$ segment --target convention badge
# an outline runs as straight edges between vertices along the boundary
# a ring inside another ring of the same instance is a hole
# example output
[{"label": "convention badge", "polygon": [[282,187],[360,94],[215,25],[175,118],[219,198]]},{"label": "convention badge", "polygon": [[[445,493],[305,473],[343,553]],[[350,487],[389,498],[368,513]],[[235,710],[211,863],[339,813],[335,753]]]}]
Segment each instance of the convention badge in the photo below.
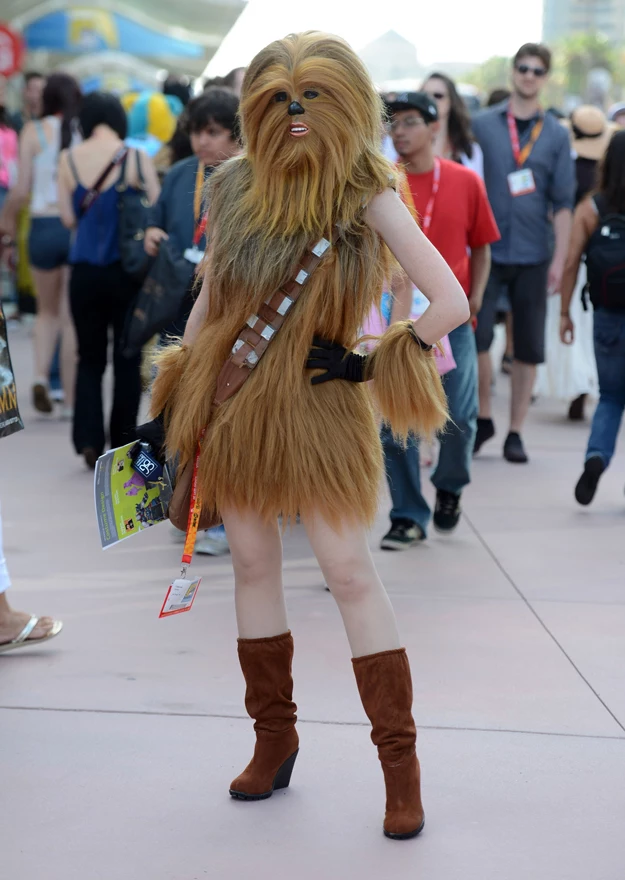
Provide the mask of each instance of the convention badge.
[{"label": "convention badge", "polygon": [[183,255],[185,260],[195,265],[199,265],[203,258],[204,254],[195,244],[191,247],[186,249],[185,250]]},{"label": "convention badge", "polygon": [[536,188],[532,169],[525,168],[509,174],[507,179],[511,195],[515,197],[535,192]]},{"label": "convention badge", "polygon": [[156,482],[163,476],[163,467],[157,459],[152,455],[145,448],[141,448],[138,454],[133,459],[133,468],[148,482]]},{"label": "convention badge", "polygon": [[161,618],[190,611],[198,591],[201,581],[201,577],[194,580],[184,578],[177,578],[170,586],[167,592],[163,605],[159,614],[159,618]]}]

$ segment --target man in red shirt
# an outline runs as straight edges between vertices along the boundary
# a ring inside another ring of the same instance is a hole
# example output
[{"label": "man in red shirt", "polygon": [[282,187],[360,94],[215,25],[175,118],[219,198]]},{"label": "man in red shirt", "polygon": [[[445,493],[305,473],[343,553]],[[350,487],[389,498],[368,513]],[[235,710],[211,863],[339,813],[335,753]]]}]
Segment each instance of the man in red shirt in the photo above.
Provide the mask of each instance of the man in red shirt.
[{"label": "man in red shirt", "polygon": [[[416,211],[426,235],[446,260],[468,295],[472,317],[479,313],[490,269],[490,245],[500,237],[482,180],[472,171],[455,162],[437,158],[434,153],[434,142],[438,128],[438,114],[435,102],[423,91],[398,94],[389,105],[392,139],[408,181],[403,196],[409,207]],[[449,533],[457,526],[461,512],[460,499],[463,488],[470,482],[470,470],[478,415],[477,376],[477,353],[472,320],[450,333],[450,342],[457,367],[442,378],[450,406],[450,421],[441,440],[439,459],[431,480],[438,491],[433,522],[437,531]],[[385,426],[382,433],[388,480],[392,498],[391,529],[382,541],[382,549],[404,549],[426,537],[431,511],[421,492],[418,441],[414,437],[406,448],[395,442],[389,429]],[[403,282],[393,292],[410,306],[413,291]]]}]

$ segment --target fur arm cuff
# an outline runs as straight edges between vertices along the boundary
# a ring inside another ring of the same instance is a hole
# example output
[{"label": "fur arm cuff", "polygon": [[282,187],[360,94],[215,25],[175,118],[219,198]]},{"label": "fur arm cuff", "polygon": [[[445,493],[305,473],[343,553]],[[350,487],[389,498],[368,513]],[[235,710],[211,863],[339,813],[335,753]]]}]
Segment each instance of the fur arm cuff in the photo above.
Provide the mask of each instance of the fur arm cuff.
[{"label": "fur arm cuff", "polygon": [[411,433],[427,437],[432,436],[443,429],[448,419],[447,401],[437,369],[433,351],[424,351],[416,341],[412,321],[402,321],[394,324],[384,333],[367,366],[369,378],[373,379],[373,394],[384,421],[389,423],[395,435],[404,439]]},{"label": "fur arm cuff", "polygon": [[176,398],[178,389],[184,372],[189,360],[190,350],[186,345],[170,345],[156,353],[155,362],[158,372],[152,387],[152,395],[150,412],[153,417],[163,413],[167,422]]}]

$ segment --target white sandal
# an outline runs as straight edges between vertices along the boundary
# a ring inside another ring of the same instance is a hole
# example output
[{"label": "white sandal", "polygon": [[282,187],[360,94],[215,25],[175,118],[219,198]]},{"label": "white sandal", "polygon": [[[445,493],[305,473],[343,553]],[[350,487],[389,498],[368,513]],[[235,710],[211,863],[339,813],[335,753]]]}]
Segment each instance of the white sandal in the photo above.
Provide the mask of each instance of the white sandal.
[{"label": "white sandal", "polygon": [[0,644],[0,653],[6,652],[17,648],[35,645],[45,642],[56,636],[61,632],[64,624],[60,621],[54,621],[51,629],[46,635],[35,639],[29,639],[30,635],[39,622],[38,616],[31,616],[29,621],[18,636],[11,642]]}]

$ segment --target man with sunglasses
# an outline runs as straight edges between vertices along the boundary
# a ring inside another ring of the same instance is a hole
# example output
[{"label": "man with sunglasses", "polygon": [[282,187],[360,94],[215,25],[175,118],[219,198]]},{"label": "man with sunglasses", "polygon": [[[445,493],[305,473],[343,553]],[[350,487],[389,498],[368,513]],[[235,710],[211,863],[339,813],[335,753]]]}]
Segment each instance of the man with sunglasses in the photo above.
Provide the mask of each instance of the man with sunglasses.
[{"label": "man with sunglasses", "polygon": [[478,115],[473,122],[474,134],[484,153],[485,183],[501,236],[492,249],[492,269],[479,316],[476,338],[479,355],[479,385],[480,407],[475,452],[496,433],[491,414],[492,366],[489,353],[500,294],[507,290],[513,314],[514,358],[511,377],[511,424],[504,446],[504,456],[509,462],[524,463],[529,461],[520,435],[531,401],[537,365],[544,361],[544,341],[547,292],[559,292],[570,236],[575,188],[575,179],[568,134],[553,115],[542,110],[539,100],[551,67],[551,52],[546,46],[530,43],[520,47],[513,60],[511,98]]}]

